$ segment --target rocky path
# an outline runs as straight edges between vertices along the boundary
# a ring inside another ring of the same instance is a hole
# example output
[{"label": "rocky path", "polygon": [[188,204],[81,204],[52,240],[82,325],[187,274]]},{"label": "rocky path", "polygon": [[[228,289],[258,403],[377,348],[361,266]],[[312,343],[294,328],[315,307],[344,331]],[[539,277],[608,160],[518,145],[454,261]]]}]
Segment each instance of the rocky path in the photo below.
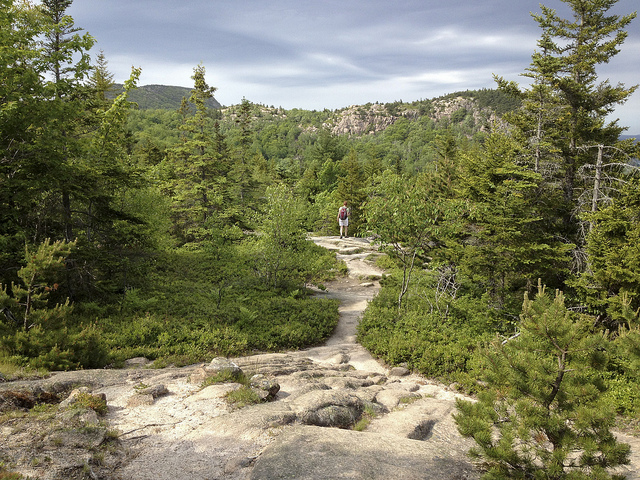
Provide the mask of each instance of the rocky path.
[{"label": "rocky path", "polygon": [[[38,387],[53,390],[71,385],[85,384],[93,394],[105,394],[109,410],[104,420],[110,430],[118,433],[120,449],[96,454],[76,446],[79,438],[65,440],[41,431],[30,434],[38,436],[40,444],[36,450],[29,432],[18,435],[9,427],[0,428],[1,455],[23,455],[23,474],[42,479],[201,480],[255,480],[408,479],[474,479],[479,477],[465,455],[471,443],[459,435],[451,416],[458,393],[400,368],[390,368],[378,362],[356,342],[356,326],[365,307],[379,289],[380,272],[374,264],[375,249],[364,239],[316,237],[313,241],[334,251],[348,266],[349,276],[332,283],[317,295],[340,299],[340,321],[332,337],[322,346],[295,352],[251,356],[180,368],[146,369],[134,362],[128,370],[99,370],[59,373]],[[223,397],[239,385],[221,384],[200,388],[204,375],[221,365],[240,367],[248,376],[259,375],[268,386],[280,386],[272,401],[236,410],[230,408]],[[640,479],[637,455],[630,467],[622,471],[629,480]],[[100,431],[97,418],[82,418],[85,427]],[[640,452],[639,439],[625,436],[621,439],[632,444],[633,452]],[[91,439],[93,447],[102,443],[104,430]]]},{"label": "rocky path", "polygon": [[[270,354],[232,359],[247,375],[261,374],[278,382],[280,389],[274,401],[231,412],[221,398],[231,387],[227,385],[212,386],[201,390],[185,379],[185,371],[165,372],[165,377],[142,380],[146,384],[162,383],[171,394],[157,398],[150,405],[132,406],[131,395],[112,394],[110,422],[124,432],[123,439],[131,447],[132,459],[118,471],[119,478],[131,480],[220,479],[244,480],[313,479],[447,479],[477,478],[465,455],[470,443],[460,438],[451,419],[456,393],[401,369],[390,369],[376,361],[356,340],[356,326],[367,303],[378,291],[381,272],[374,264],[375,249],[364,239],[313,238],[317,244],[333,250],[348,266],[349,276],[327,285],[327,290],[317,295],[340,299],[340,321],[332,337],[322,346],[286,354]],[[351,429],[364,412],[371,416],[370,423],[359,431]],[[140,376],[147,370],[135,370]]]},{"label": "rocky path", "polygon": [[327,341],[324,346],[312,348],[298,353],[320,363],[329,363],[348,364],[357,370],[381,373],[386,371],[356,340],[356,328],[360,318],[368,303],[377,293],[380,287],[379,280],[383,273],[375,264],[376,249],[372,246],[368,240],[358,238],[312,237],[313,242],[330,250],[336,251],[337,258],[345,262],[349,273],[347,277],[336,280],[330,284],[326,292],[317,295],[340,300],[340,320],[333,334]]}]

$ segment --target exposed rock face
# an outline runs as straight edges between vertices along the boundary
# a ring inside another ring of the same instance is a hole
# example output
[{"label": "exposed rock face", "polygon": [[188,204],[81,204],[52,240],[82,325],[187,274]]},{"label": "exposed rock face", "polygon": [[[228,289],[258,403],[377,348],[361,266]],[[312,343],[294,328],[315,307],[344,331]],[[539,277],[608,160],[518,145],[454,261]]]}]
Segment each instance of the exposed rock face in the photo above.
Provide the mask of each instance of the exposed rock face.
[{"label": "exposed rock face", "polygon": [[[441,413],[450,413],[455,395],[414,375],[391,377],[380,373],[355,370],[346,363],[315,362],[298,352],[290,354],[270,354],[234,359],[235,368],[251,377],[251,385],[265,392],[263,403],[239,410],[228,408],[223,394],[236,387],[231,383],[200,388],[190,380],[204,365],[156,370],[64,372],[37,382],[20,382],[13,385],[14,389],[30,387],[42,393],[59,391],[63,385],[84,383],[84,387],[74,390],[59,408],[53,407],[52,419],[45,428],[37,420],[1,429],[2,455],[13,459],[23,472],[37,478],[62,479],[88,468],[99,478],[153,479],[157,480],[183,478],[187,470],[190,478],[386,478],[391,468],[407,468],[398,478],[422,478],[410,476],[435,460],[424,457],[432,450],[424,445],[411,445],[429,441],[442,422]],[[464,454],[467,444],[455,431],[455,427],[450,420],[446,425],[447,451],[457,451],[455,458],[448,454],[435,462],[458,475],[438,478],[470,478],[458,474],[473,471]],[[73,408],[73,400],[80,392],[107,397],[109,412],[102,419],[91,409]],[[109,429],[118,429],[118,439],[114,438],[108,453],[99,454],[105,465],[96,465],[96,450],[104,442]],[[367,433],[349,430],[362,418],[365,410],[374,417]],[[355,467],[361,476],[338,476],[337,469],[350,473]],[[33,448],[30,442],[45,431],[42,442]],[[427,407],[435,402],[448,405],[448,409]],[[332,469],[328,477],[325,463],[331,458]],[[402,419],[393,429],[384,424],[395,425],[394,417]],[[350,358],[342,356],[335,359],[348,362]],[[372,470],[379,471],[380,475],[370,476]]]},{"label": "exposed rock face", "polygon": [[484,131],[488,125],[493,125],[497,123],[503,123],[493,110],[487,108],[481,109],[474,99],[460,96],[454,98],[438,100],[433,102],[434,109],[430,116],[437,122],[447,119],[446,120],[458,122],[470,114],[473,119],[474,124],[479,126],[480,131]]},{"label": "exposed rock face", "polygon": [[398,117],[389,115],[384,105],[378,104],[367,106],[352,106],[342,111],[331,126],[330,124],[331,132],[335,135],[353,135],[372,134],[383,130],[394,123]]},{"label": "exposed rock face", "polygon": [[[358,136],[380,132],[392,125],[400,118],[414,119],[420,116],[418,110],[405,108],[399,111],[389,109],[386,104],[369,104],[357,106],[351,106],[338,112],[333,120],[325,125],[335,135],[341,135]],[[444,121],[448,122],[459,123],[464,120],[471,122],[473,126],[484,132],[489,126],[504,123],[491,108],[481,108],[476,100],[468,97],[459,96],[454,98],[438,99],[433,101],[428,116],[436,123]]]},{"label": "exposed rock face", "polygon": [[[477,478],[470,465],[466,460],[453,457],[445,445],[436,445],[398,437],[335,429],[326,430],[318,427],[298,426],[283,433],[257,460],[250,477],[253,480],[270,480],[285,479],[308,480],[331,479],[398,479],[405,480],[428,479],[441,480],[454,479],[459,480]],[[320,472],[318,465],[324,466]]]}]

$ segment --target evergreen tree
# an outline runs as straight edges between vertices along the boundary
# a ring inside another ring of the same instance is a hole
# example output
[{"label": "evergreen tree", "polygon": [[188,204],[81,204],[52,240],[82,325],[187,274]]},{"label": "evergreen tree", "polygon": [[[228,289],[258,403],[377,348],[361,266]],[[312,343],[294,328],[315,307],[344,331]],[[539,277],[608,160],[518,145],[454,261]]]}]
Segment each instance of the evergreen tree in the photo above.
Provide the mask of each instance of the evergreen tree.
[{"label": "evergreen tree", "polygon": [[77,157],[81,156],[81,137],[84,126],[80,120],[84,115],[87,93],[83,88],[82,83],[90,73],[90,57],[88,52],[96,41],[88,34],[80,35],[81,29],[76,27],[72,18],[65,13],[73,0],[43,0],[42,11],[47,21],[44,44],[44,60],[46,67],[53,76],[52,81],[46,84],[49,97],[47,131],[43,137],[48,162],[58,163],[50,170],[56,173],[54,183],[61,195],[62,226],[65,240],[70,243],[75,237],[73,226],[72,199],[74,191],[81,182],[78,176],[76,164]]},{"label": "evergreen tree", "polygon": [[95,93],[96,99],[98,103],[103,105],[108,103],[109,97],[114,91],[115,82],[113,81],[114,75],[108,69],[108,62],[102,50],[101,49],[97,56],[95,65],[88,81],[88,85]]},{"label": "evergreen tree", "polygon": [[252,130],[253,104],[243,97],[236,119],[236,125],[239,131],[238,140],[238,145],[236,159],[231,172],[231,176],[233,179],[235,195],[241,208],[245,208],[250,200],[253,189],[255,185],[252,178],[251,170],[251,165],[252,155],[251,150],[253,134]]},{"label": "evergreen tree", "polygon": [[519,165],[520,145],[509,137],[494,133],[487,140],[481,150],[461,155],[463,175],[459,185],[459,195],[469,203],[469,213],[466,219],[466,237],[461,239],[456,261],[470,288],[478,298],[486,294],[492,307],[507,314],[516,314],[523,291],[529,290],[539,277],[559,286],[568,272],[569,248],[550,235],[544,224],[544,211],[541,211],[538,196],[541,177],[525,166]]},{"label": "evergreen tree", "polygon": [[223,136],[214,123],[209,111],[207,100],[211,98],[217,88],[208,86],[205,77],[205,67],[199,64],[194,70],[194,85],[188,103],[184,98],[179,111],[182,122],[180,126],[181,142],[171,149],[169,157],[165,163],[165,171],[168,178],[164,185],[165,191],[171,195],[173,200],[173,217],[177,235],[184,241],[201,240],[208,237],[212,228],[217,228],[228,222],[230,197],[227,175],[229,169],[228,150]]},{"label": "evergreen tree", "polygon": [[24,242],[34,231],[26,232],[27,225],[34,225],[28,221],[38,202],[32,193],[39,188],[33,183],[36,167],[30,169],[30,164],[34,161],[31,146],[39,135],[33,125],[40,125],[40,118],[44,115],[43,104],[39,95],[42,89],[40,79],[42,72],[38,64],[39,54],[36,40],[43,30],[40,18],[34,14],[34,9],[22,4],[17,5],[13,0],[0,0],[0,90],[0,278],[2,283],[9,284],[18,278],[9,274],[18,270]]},{"label": "evergreen tree", "polygon": [[[358,158],[357,152],[353,148],[342,162],[342,170],[347,173],[338,179],[338,184],[334,196],[335,201],[334,204],[341,205],[343,201],[347,201],[350,209],[349,222],[349,231],[351,235],[357,235],[363,230],[361,224],[363,208],[367,195],[364,174]],[[332,217],[336,214],[332,209]]]},{"label": "evergreen tree", "polygon": [[[627,35],[625,29],[635,17],[635,13],[622,16],[609,14],[618,0],[561,0],[572,9],[573,20],[560,18],[553,9],[542,6],[542,13],[534,16],[543,31],[539,45],[541,51],[534,53],[532,66],[526,75],[535,79],[532,89],[519,93],[525,101],[525,116],[516,121],[525,138],[532,138],[536,164],[557,162],[564,204],[561,211],[564,222],[565,234],[575,234],[575,226],[572,222],[576,209],[582,209],[579,200],[582,186],[581,167],[595,163],[597,153],[589,147],[596,145],[617,146],[620,133],[625,129],[615,122],[606,123],[606,116],[614,111],[615,106],[625,102],[637,87],[626,88],[623,84],[611,85],[608,80],[599,81],[596,67],[610,61],[618,52]],[[518,91],[517,87],[500,80],[500,85],[510,91]]]},{"label": "evergreen tree", "polygon": [[525,296],[518,335],[504,341],[496,340],[487,353],[484,378],[487,387],[479,395],[478,402],[457,400],[458,413],[453,416],[463,436],[473,438],[478,445],[469,452],[478,461],[484,473],[482,479],[503,480],[538,478],[553,480],[569,479],[576,480],[621,478],[608,474],[607,469],[629,463],[629,445],[618,443],[611,430],[615,420],[615,410],[603,400],[604,385],[602,374],[606,361],[603,335],[590,332],[592,319],[571,314],[564,305],[564,296],[557,292],[554,299],[540,286],[536,299],[532,301]]},{"label": "evergreen tree", "polygon": [[632,177],[623,187],[620,195],[609,205],[587,216],[594,226],[587,235],[586,252],[588,256],[588,264],[584,272],[571,283],[576,289],[580,300],[589,307],[590,311],[595,315],[599,323],[612,331],[617,331],[620,326],[627,327],[630,320],[637,317],[640,305],[640,180]]}]

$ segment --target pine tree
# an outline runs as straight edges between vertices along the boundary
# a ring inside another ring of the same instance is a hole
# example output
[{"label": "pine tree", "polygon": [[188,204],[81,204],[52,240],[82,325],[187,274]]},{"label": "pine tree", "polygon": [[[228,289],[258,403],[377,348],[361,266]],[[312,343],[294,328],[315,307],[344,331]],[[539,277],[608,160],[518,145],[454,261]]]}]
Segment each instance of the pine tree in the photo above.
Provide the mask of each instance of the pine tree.
[{"label": "pine tree", "polygon": [[563,294],[557,292],[553,298],[540,286],[535,301],[525,297],[518,335],[503,341],[497,339],[487,351],[484,378],[486,385],[477,402],[457,400],[458,411],[454,418],[462,435],[474,439],[477,444],[470,452],[485,473],[483,479],[518,479],[541,478],[552,480],[570,479],[577,480],[620,478],[609,474],[606,470],[629,462],[629,445],[618,443],[611,430],[615,420],[615,411],[603,401],[604,383],[601,374],[606,364],[603,335],[590,332],[592,319],[570,313],[565,306]]},{"label": "pine tree", "polygon": [[217,88],[208,86],[205,77],[206,71],[204,66],[200,65],[194,68],[194,86],[188,101],[184,98],[179,111],[182,121],[180,128],[182,141],[171,150],[167,163],[168,180],[163,188],[173,197],[173,214],[178,236],[187,241],[206,238],[214,226],[224,223],[229,205],[229,189],[226,176],[228,171],[228,152],[223,136],[211,117],[207,103]]},{"label": "pine tree", "polygon": [[519,164],[521,148],[519,143],[507,136],[495,133],[488,137],[482,149],[459,155],[464,166],[458,194],[469,203],[469,214],[465,217],[467,237],[458,245],[458,267],[468,280],[468,288],[478,296],[488,295],[491,307],[509,314],[516,314],[524,291],[529,290],[538,278],[544,278],[546,282],[560,282],[568,272],[568,247],[549,234],[538,197],[541,176],[525,166]]},{"label": "pine tree", "polygon": [[623,84],[611,85],[608,80],[599,81],[597,71],[598,66],[609,62],[616,55],[627,36],[625,29],[635,17],[636,13],[620,16],[608,13],[619,0],[561,0],[572,9],[573,20],[560,18],[553,9],[543,6],[541,15],[532,15],[542,29],[542,37],[538,43],[540,50],[533,55],[533,62],[525,75],[535,80],[529,91],[520,91],[516,85],[499,79],[499,84],[502,88],[520,95],[524,100],[524,111],[515,121],[524,138],[532,140],[536,166],[557,165],[549,186],[553,189],[553,177],[561,180],[563,204],[559,210],[564,222],[564,235],[574,235],[576,231],[576,211],[591,204],[580,200],[581,189],[589,187],[583,183],[588,179],[583,173],[584,165],[595,165],[597,156],[594,145],[616,146],[628,151],[628,145],[618,143],[619,134],[624,130],[616,121],[607,123],[606,117],[614,111],[616,105],[624,103],[638,86],[627,88]]},{"label": "pine tree", "polygon": [[586,252],[588,256],[588,265],[584,272],[572,282],[572,287],[576,288],[579,298],[597,318],[599,323],[612,331],[617,331],[620,326],[628,326],[628,311],[635,312],[632,316],[637,318],[640,307],[640,217],[640,179],[632,178],[622,187],[620,195],[609,205],[587,216],[593,227],[587,235]]},{"label": "pine tree", "polygon": [[363,206],[367,196],[365,186],[365,180],[362,168],[356,151],[352,149],[342,162],[342,169],[347,173],[338,179],[338,185],[333,196],[335,201],[333,205],[340,205],[343,201],[347,201],[350,209],[349,222],[349,231],[351,235],[356,235],[363,230],[361,225]]},{"label": "pine tree", "polygon": [[82,182],[77,178],[76,157],[82,156],[79,138],[83,132],[79,130],[84,127],[79,120],[83,115],[87,93],[83,88],[82,82],[88,77],[91,69],[89,51],[96,41],[88,34],[80,35],[81,29],[75,26],[72,18],[65,13],[73,0],[43,0],[42,10],[47,21],[44,45],[44,62],[53,77],[52,81],[46,84],[51,100],[48,107],[50,117],[47,123],[48,130],[43,137],[48,162],[58,163],[51,170],[57,174],[53,181],[61,195],[62,213],[61,221],[65,239],[68,243],[75,238],[72,205],[72,198],[77,187]]},{"label": "pine tree", "polygon": [[108,70],[108,62],[102,50],[101,49],[96,59],[96,64],[88,81],[88,86],[93,89],[98,103],[104,105],[108,103],[110,96],[114,91],[115,82],[114,81],[114,74]]},{"label": "pine tree", "polygon": [[253,155],[251,151],[253,135],[252,127],[253,109],[253,104],[245,98],[243,98],[236,119],[236,125],[238,129],[238,143],[236,151],[235,161],[230,172],[233,183],[234,196],[240,209],[244,210],[251,200],[253,191],[256,186],[252,176],[252,172],[251,163]]}]

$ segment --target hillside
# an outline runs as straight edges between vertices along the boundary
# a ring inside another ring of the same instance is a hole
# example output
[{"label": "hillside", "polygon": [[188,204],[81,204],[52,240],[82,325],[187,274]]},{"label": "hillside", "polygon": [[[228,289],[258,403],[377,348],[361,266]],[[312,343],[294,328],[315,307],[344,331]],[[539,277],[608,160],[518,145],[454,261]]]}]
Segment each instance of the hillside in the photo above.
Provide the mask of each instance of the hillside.
[{"label": "hillside", "polygon": [[[458,133],[468,136],[487,130],[491,124],[500,123],[503,114],[518,108],[518,101],[497,90],[484,89],[456,92],[434,99],[423,99],[411,102],[369,103],[362,105],[353,105],[334,110],[312,111],[297,109],[288,110],[254,104],[252,123],[255,130],[259,131],[269,124],[286,124],[305,132],[316,132],[321,129],[325,129],[334,135],[341,136],[358,137],[381,133],[388,130],[401,119],[414,123],[410,128],[405,123],[400,129],[431,129],[451,127]],[[232,106],[222,110],[223,116],[234,123],[239,113],[239,106]]]},{"label": "hillside", "polygon": [[[140,110],[155,109],[177,110],[180,106],[183,97],[189,98],[191,92],[190,88],[176,86],[154,85],[141,86],[131,92],[128,99],[138,104]],[[209,108],[219,109],[222,106],[215,98],[211,98],[208,103]],[[123,84],[116,84],[114,91],[120,93],[123,88]]]}]

